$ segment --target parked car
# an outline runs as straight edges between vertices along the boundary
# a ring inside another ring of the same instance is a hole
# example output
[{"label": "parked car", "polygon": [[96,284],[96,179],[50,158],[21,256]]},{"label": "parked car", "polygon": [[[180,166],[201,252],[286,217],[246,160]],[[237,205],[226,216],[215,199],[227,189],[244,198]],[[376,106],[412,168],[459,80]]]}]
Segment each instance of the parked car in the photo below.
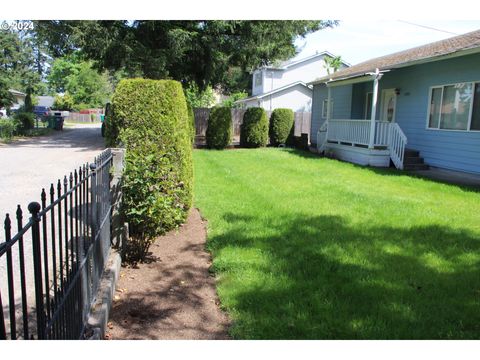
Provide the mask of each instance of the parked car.
[{"label": "parked car", "polygon": [[33,111],[35,115],[43,121],[46,121],[47,118],[50,114],[50,107],[44,106],[34,106],[34,107]]}]

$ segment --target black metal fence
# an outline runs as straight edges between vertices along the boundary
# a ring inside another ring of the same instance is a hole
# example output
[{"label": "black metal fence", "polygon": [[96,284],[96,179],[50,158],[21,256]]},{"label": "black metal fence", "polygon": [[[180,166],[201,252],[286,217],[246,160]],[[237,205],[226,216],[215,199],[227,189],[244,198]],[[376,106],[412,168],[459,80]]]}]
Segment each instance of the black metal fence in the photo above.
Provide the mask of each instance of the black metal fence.
[{"label": "black metal fence", "polygon": [[[28,205],[28,210],[31,216],[27,224],[23,224],[24,212],[18,204],[15,225],[8,213],[4,221],[6,242],[0,244],[0,259],[6,258],[6,285],[0,288],[0,339],[78,339],[82,338],[90,308],[95,296],[110,248],[110,170],[112,162],[112,153],[108,148],[90,164],[85,164],[55,184],[52,183],[48,192],[43,189],[41,193],[41,203],[33,202]],[[0,279],[5,276],[3,270],[0,274]],[[12,229],[16,229],[16,234],[12,236]]]}]

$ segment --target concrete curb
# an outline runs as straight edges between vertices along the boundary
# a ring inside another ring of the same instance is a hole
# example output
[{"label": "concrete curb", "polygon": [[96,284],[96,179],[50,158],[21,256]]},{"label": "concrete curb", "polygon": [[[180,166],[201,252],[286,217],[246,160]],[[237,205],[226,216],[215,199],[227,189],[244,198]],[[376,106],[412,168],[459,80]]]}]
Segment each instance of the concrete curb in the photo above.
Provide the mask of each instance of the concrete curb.
[{"label": "concrete curb", "polygon": [[105,334],[114,295],[121,267],[121,256],[117,251],[113,250],[110,253],[97,293],[96,301],[92,307],[87,323],[85,334],[85,338],[91,340],[103,340]]}]

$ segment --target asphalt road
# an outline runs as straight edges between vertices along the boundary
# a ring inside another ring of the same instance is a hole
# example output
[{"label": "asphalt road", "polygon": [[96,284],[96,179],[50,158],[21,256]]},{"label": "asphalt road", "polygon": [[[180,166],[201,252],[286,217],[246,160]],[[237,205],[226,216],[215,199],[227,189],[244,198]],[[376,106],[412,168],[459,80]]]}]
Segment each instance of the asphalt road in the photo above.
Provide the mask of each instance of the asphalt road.
[{"label": "asphalt road", "polygon": [[[55,184],[58,180],[83,164],[89,162],[105,148],[103,139],[100,134],[99,124],[88,124],[84,125],[77,125],[73,128],[66,128],[49,136],[26,139],[17,141],[11,144],[0,144],[0,218],[3,224],[6,212],[11,214],[13,220],[17,205],[19,203],[24,211],[24,218],[28,213],[27,206],[32,201],[40,201],[40,194],[43,187],[48,192],[51,182]],[[0,241],[4,241],[4,235],[2,230],[0,237]]]},{"label": "asphalt road", "polygon": [[[65,128],[48,136],[20,140],[10,144],[0,144],[0,219],[1,223],[0,236],[0,242],[5,242],[4,225],[5,214],[9,213],[12,223],[12,236],[16,235],[16,221],[15,214],[18,203],[22,208],[24,225],[28,220],[30,216],[27,208],[28,204],[33,201],[41,202],[40,195],[43,187],[47,193],[47,205],[49,201],[49,190],[51,182],[56,186],[57,179],[62,179],[66,175],[83,164],[93,161],[94,157],[101,153],[104,148],[104,138],[101,137],[99,124],[86,124],[84,125],[76,125],[72,128]],[[24,241],[27,278],[27,292],[29,308],[34,304],[33,281],[33,262],[31,242],[31,236],[29,232]],[[5,318],[8,324],[8,300],[6,262],[5,255],[0,260],[0,290]],[[20,298],[19,275],[14,278],[17,316],[20,316]],[[18,274],[18,245],[12,248],[14,273]]]}]

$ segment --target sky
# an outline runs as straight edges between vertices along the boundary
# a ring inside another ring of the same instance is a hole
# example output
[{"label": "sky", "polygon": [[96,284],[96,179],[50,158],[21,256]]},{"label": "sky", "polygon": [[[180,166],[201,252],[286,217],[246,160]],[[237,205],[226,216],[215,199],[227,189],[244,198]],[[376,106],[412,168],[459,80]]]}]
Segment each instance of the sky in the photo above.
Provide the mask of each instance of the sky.
[{"label": "sky", "polygon": [[[480,20],[460,20],[454,21],[450,20],[416,20],[382,20],[376,21],[354,20],[341,20],[339,25],[332,29],[324,29],[308,35],[303,39],[298,39],[295,45],[304,49],[294,58],[298,59],[326,50],[335,55],[340,56],[344,60],[352,65],[377,57],[444,39],[460,34],[480,29]],[[421,26],[431,27],[435,29],[426,28]]]}]

